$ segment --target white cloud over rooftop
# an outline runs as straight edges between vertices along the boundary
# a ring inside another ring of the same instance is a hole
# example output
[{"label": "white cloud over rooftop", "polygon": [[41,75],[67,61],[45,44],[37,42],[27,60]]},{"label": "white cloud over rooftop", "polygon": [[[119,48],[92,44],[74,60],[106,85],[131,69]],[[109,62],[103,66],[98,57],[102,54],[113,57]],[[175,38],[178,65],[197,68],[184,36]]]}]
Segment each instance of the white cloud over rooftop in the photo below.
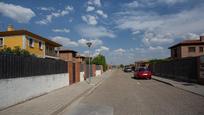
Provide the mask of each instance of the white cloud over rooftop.
[{"label": "white cloud over rooftop", "polygon": [[17,22],[22,23],[28,23],[35,15],[36,17],[36,15],[32,9],[20,6],[20,5],[9,4],[2,2],[0,2],[0,14],[1,14],[7,17],[17,21]]}]

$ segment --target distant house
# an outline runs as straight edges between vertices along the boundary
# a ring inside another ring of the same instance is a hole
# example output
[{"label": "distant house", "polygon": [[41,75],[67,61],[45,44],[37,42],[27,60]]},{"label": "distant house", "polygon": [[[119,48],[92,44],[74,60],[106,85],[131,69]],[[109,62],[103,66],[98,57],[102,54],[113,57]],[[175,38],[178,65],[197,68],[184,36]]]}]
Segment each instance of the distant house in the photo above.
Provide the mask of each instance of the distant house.
[{"label": "distant house", "polygon": [[148,67],[149,65],[149,61],[145,60],[141,61],[139,61],[135,62],[135,66],[136,68],[141,67]]},{"label": "distant house", "polygon": [[204,55],[204,36],[200,36],[200,39],[198,40],[186,40],[179,43],[168,48],[171,50],[171,58],[175,59],[177,58],[192,57],[203,55]]},{"label": "distant house", "polygon": [[37,57],[48,58],[57,58],[57,51],[56,53],[55,49],[59,49],[59,48],[61,45],[57,43],[46,38],[45,38],[33,33],[26,30],[14,30],[13,26],[9,25],[7,29],[7,31],[0,32],[0,49],[2,49],[8,47],[13,48],[17,46],[28,51],[32,54],[36,55]]},{"label": "distant house", "polygon": [[76,60],[76,56],[77,52],[73,50],[67,49],[63,50],[60,50],[59,53],[60,60],[61,59],[65,61],[70,61],[75,62]]},{"label": "distant house", "polygon": [[85,63],[85,59],[86,57],[85,56],[77,55],[76,58],[76,62]]}]

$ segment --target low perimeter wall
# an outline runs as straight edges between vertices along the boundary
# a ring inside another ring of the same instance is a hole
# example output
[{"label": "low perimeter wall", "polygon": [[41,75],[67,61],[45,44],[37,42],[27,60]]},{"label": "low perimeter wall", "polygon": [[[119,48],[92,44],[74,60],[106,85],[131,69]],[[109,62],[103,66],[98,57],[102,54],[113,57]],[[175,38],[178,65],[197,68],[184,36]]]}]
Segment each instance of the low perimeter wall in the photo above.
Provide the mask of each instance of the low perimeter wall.
[{"label": "low perimeter wall", "polygon": [[84,81],[85,77],[85,72],[80,72],[80,82]]},{"label": "low perimeter wall", "polygon": [[100,76],[102,72],[100,71],[102,70],[96,70],[96,76]]},{"label": "low perimeter wall", "polygon": [[64,87],[69,85],[69,75],[68,73],[65,73],[61,74],[57,74],[38,76],[20,78],[2,79],[0,81],[0,109],[2,109],[10,106],[21,102],[29,99],[46,93],[56,89]]}]

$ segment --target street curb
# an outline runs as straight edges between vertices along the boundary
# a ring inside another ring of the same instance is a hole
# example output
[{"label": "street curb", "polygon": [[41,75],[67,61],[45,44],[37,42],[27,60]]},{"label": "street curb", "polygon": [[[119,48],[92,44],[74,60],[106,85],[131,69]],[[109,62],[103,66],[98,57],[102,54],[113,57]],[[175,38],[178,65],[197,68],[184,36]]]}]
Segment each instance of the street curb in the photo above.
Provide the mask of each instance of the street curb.
[{"label": "street curb", "polygon": [[[62,111],[68,107],[73,103],[79,99],[84,95],[88,95],[92,93],[97,87],[101,85],[104,80],[103,78],[102,80],[101,80],[97,82],[96,83],[94,86],[89,88],[83,92],[79,95],[77,96],[72,100],[71,101],[60,108],[49,115],[57,115],[61,113]],[[97,76],[99,77],[103,77],[102,74],[101,76]]]},{"label": "street curb", "polygon": [[90,88],[86,90],[77,96],[72,100],[68,103],[64,105],[49,115],[57,115],[58,114],[70,105],[75,101],[82,96],[87,92],[92,89]]},{"label": "street curb", "polygon": [[182,88],[174,85],[168,82],[163,81],[155,78],[151,78],[157,81],[161,82],[174,87],[184,91],[186,91],[193,94],[203,97],[204,97],[204,95],[198,93],[185,89]]},{"label": "street curb", "polygon": [[168,82],[163,81],[152,77],[152,79],[163,83],[171,86],[176,87],[174,85]]}]

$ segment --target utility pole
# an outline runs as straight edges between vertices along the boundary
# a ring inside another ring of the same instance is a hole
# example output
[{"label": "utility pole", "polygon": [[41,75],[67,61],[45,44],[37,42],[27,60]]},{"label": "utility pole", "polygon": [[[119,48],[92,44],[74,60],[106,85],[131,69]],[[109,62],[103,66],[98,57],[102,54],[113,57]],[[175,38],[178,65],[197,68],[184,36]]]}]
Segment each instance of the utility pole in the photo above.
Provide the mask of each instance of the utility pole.
[{"label": "utility pole", "polygon": [[90,70],[91,72],[90,67],[90,48],[92,44],[91,42],[88,42],[86,43],[89,49],[89,55],[88,53],[89,57],[89,84],[91,84],[91,79]]}]

